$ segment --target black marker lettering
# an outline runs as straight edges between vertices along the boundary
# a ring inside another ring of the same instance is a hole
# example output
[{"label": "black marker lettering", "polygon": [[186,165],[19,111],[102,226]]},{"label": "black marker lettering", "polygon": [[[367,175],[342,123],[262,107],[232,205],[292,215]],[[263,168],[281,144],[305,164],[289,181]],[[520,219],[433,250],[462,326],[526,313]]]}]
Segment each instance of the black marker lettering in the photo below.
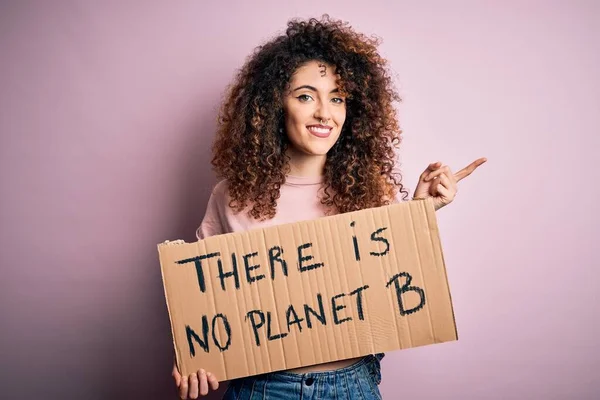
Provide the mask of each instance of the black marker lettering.
[{"label": "black marker lettering", "polygon": [[370,255],[375,256],[381,256],[385,255],[389,252],[390,248],[390,245],[387,239],[383,237],[377,236],[381,233],[388,228],[386,227],[379,229],[371,234],[371,240],[374,241],[379,241],[385,243],[386,247],[386,249],[382,252],[378,253],[372,252],[370,252]]},{"label": "black marker lettering", "polygon": [[186,335],[189,347],[191,357],[194,357],[196,353],[194,345],[192,339],[196,341],[205,352],[209,352],[208,339],[208,321],[207,316],[203,315],[202,318],[202,338],[188,325],[186,325]]},{"label": "black marker lettering", "polygon": [[[249,318],[251,322],[253,331],[254,333],[256,344],[258,346],[260,346],[260,341],[258,333],[258,329],[264,325],[265,319],[264,314],[262,311],[258,310],[252,310],[247,313],[245,319],[246,320]],[[260,317],[260,321],[258,323],[255,319],[256,314]]]},{"label": "black marker lettering", "polygon": [[308,328],[312,328],[312,324],[310,314],[311,313],[324,325],[326,325],[326,318],[321,294],[319,292],[317,295],[317,300],[319,308],[320,313],[319,314],[313,309],[309,306],[305,304],[304,306],[305,316]]},{"label": "black marker lettering", "polygon": [[[392,277],[386,285],[388,288],[392,283],[394,283],[400,315],[402,316],[410,314],[418,311],[422,309],[426,303],[425,296],[423,289],[416,287],[410,285],[412,279],[411,275],[406,272],[402,272],[397,274]],[[415,307],[406,311],[402,298],[402,295],[409,291],[413,291],[418,293],[421,299],[419,304]],[[402,276],[406,278],[406,283],[401,286],[399,280]]]},{"label": "black marker lettering", "polygon": [[[294,305],[290,305],[287,310],[286,313],[286,318],[288,330],[289,333],[291,329],[290,326],[294,324],[297,324],[300,332],[302,331],[302,327],[301,323],[304,319],[298,317],[298,316],[293,306]],[[293,319],[289,318],[293,315]]]},{"label": "black marker lettering", "polygon": [[318,263],[312,264],[305,266],[303,266],[303,262],[312,260],[314,258],[312,255],[308,255],[304,256],[302,253],[302,250],[305,249],[312,247],[312,243],[306,243],[299,246],[298,247],[298,262],[299,270],[302,272],[318,268],[323,266],[325,264],[321,263]]},{"label": "black marker lettering", "polygon": [[362,291],[367,289],[369,288],[368,284],[363,286],[349,293],[350,297],[351,296],[355,294],[357,295],[356,301],[357,303],[357,307],[359,318],[360,320],[364,320],[364,316],[362,304]]},{"label": "black marker lettering", "polygon": [[204,275],[202,267],[202,260],[207,259],[214,257],[220,256],[219,252],[209,254],[182,260],[176,261],[177,264],[185,264],[190,262],[194,262],[196,269],[198,281],[201,292],[206,292],[206,287]]},{"label": "black marker lettering", "polygon": [[218,277],[220,280],[222,290],[226,290],[225,287],[225,278],[233,276],[235,281],[235,288],[238,289],[240,288],[240,284],[237,263],[237,259],[235,253],[232,253],[231,256],[233,269],[229,272],[224,272],[222,263],[220,259],[218,261],[218,267],[219,273]]},{"label": "black marker lettering", "polygon": [[[356,261],[360,261],[360,254],[358,246],[358,242],[356,236],[354,235],[352,236],[354,248],[354,253]],[[356,226],[355,225],[355,221],[352,221],[350,225],[352,227]]]},{"label": "black marker lettering", "polygon": [[249,265],[249,260],[250,258],[258,255],[257,251],[252,253],[246,254],[243,256],[246,273],[246,275],[248,283],[250,283],[261,280],[261,279],[265,278],[265,275],[263,274],[256,276],[251,276],[250,271],[257,269],[261,266],[259,265]]},{"label": "black marker lettering", "polygon": [[344,297],[347,295],[343,293],[333,296],[331,300],[332,307],[333,319],[335,324],[340,324],[344,322],[352,320],[352,318],[351,317],[347,317],[340,320],[338,318],[337,311],[346,308],[346,306],[344,305],[337,305],[336,303],[336,299],[339,298]]},{"label": "black marker lettering", "polygon": [[278,261],[280,263],[284,276],[288,276],[287,268],[287,264],[284,259],[280,258],[283,254],[283,250],[280,246],[275,246],[269,249],[269,260],[272,280],[275,276],[275,261]]},{"label": "black marker lettering", "polygon": [[269,341],[270,341],[282,338],[288,335],[288,333],[282,333],[274,335],[271,334],[271,325],[272,323],[271,312],[267,312],[267,336]]},{"label": "black marker lettering", "polygon": [[[213,340],[215,344],[221,352],[227,350],[231,343],[231,328],[226,317],[222,314],[217,314],[212,321],[212,332]],[[223,346],[217,338],[216,335],[216,322],[218,318],[222,321],[223,327],[225,331],[227,338],[226,344]]]}]

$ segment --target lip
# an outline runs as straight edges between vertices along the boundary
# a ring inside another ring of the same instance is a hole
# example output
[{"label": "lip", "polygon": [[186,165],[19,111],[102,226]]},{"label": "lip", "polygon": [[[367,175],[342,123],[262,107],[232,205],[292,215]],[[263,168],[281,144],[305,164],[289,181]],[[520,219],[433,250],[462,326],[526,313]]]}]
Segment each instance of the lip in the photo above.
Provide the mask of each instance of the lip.
[{"label": "lip", "polygon": [[[308,124],[307,129],[311,135],[321,138],[325,138],[329,137],[333,128],[333,127],[325,125],[317,124],[313,124],[315,125],[309,125]],[[325,130],[326,128],[327,132],[317,132],[313,130],[309,129],[310,128],[316,128],[324,130]]]}]

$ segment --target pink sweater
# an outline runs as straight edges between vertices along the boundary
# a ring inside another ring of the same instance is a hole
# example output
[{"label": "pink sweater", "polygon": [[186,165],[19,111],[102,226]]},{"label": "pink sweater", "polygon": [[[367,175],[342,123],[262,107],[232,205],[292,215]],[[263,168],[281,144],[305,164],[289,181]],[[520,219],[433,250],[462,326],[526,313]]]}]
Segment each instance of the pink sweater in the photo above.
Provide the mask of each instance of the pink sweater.
[{"label": "pink sweater", "polygon": [[227,181],[220,181],[213,190],[209,200],[204,218],[196,232],[197,239],[203,239],[210,236],[272,226],[281,224],[314,219],[325,216],[326,209],[320,202],[318,194],[322,181],[322,177],[306,177],[288,176],[286,182],[280,189],[280,197],[277,202],[277,212],[274,218],[266,221],[258,221],[248,216],[245,211],[237,214],[228,206],[229,201]]},{"label": "pink sweater", "polygon": [[[288,176],[286,182],[280,189],[280,197],[277,202],[277,210],[274,218],[266,221],[258,221],[249,217],[245,211],[235,215],[228,205],[229,201],[227,181],[220,181],[213,190],[209,200],[204,218],[196,232],[196,236],[200,240],[210,236],[278,225],[306,220],[312,220],[325,216],[326,208],[320,203],[319,194],[323,177],[308,177]],[[398,203],[398,198],[394,201]]]}]

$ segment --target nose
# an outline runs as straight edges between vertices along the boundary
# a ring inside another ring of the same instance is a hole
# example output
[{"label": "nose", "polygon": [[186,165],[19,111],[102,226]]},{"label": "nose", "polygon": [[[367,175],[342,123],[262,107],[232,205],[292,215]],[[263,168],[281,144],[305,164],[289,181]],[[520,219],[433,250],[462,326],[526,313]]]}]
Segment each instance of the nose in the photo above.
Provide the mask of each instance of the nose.
[{"label": "nose", "polygon": [[331,113],[329,109],[329,105],[325,102],[321,102],[317,109],[315,111],[314,117],[321,122],[321,121],[326,124],[331,118]]}]

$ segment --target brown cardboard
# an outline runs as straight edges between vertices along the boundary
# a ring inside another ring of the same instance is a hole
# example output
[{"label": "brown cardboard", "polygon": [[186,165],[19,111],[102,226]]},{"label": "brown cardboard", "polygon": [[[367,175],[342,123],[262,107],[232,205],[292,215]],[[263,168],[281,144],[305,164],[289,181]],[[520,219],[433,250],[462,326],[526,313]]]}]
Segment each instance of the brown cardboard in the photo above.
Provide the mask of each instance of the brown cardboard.
[{"label": "brown cardboard", "polygon": [[[194,243],[166,242],[158,245],[165,294],[170,317],[177,363],[181,372],[186,375],[201,368],[215,373],[219,381],[382,352],[456,340],[457,335],[435,212],[430,198],[307,221],[211,237]],[[219,276],[219,266],[225,273],[233,271],[232,252],[236,255],[239,289],[235,289],[235,275],[224,278],[224,291]],[[203,327],[206,331],[207,353],[195,338],[204,339]],[[284,272],[279,259],[286,260],[287,277]],[[205,279],[202,292],[198,270]],[[192,259],[214,254],[198,262]],[[319,295],[322,299],[323,315],[318,302]],[[269,255],[274,262],[272,270]],[[325,326],[315,314],[325,321]]]}]

